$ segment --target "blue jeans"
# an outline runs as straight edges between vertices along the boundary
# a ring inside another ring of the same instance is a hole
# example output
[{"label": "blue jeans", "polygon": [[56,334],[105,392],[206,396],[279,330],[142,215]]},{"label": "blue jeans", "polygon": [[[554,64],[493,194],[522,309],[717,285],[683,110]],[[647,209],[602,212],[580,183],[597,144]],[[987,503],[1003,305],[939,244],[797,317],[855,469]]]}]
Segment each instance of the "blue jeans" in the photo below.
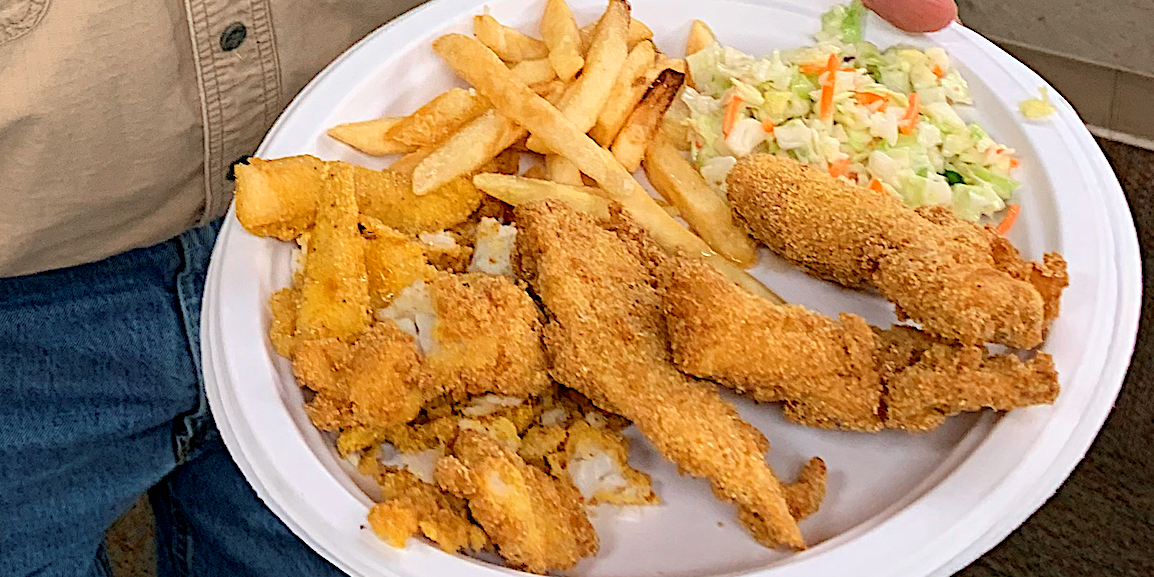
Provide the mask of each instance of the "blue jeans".
[{"label": "blue jeans", "polygon": [[103,532],[146,490],[156,516],[159,572],[161,576],[292,575],[328,576],[342,574],[303,544],[261,503],[225,451],[207,408],[200,368],[199,315],[208,261],[220,221],[160,244],[118,255],[96,263],[21,277],[0,279],[0,575],[110,576],[103,548]]}]

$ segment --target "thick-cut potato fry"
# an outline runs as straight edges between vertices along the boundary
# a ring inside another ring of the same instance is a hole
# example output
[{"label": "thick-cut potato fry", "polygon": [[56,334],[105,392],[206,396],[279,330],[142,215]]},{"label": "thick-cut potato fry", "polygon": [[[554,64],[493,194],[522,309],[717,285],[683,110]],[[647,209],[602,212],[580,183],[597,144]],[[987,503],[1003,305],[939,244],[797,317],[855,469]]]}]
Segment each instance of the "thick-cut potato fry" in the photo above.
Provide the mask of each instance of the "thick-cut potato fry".
[{"label": "thick-cut potato fry", "polygon": [[[413,171],[413,190],[415,194],[422,195],[436,189],[455,178],[474,172],[498,154],[526,135],[526,130],[509,118],[491,109],[465,126],[438,146],[416,165]],[[504,74],[512,77],[512,73],[502,65]]]},{"label": "thick-cut potato fry", "polygon": [[557,78],[554,68],[549,59],[534,59],[532,60],[524,60],[511,65],[510,69],[521,81],[527,84],[532,85],[545,83]]},{"label": "thick-cut potato fry", "polygon": [[301,287],[301,298],[297,321],[297,330],[303,339],[321,339],[326,338],[353,339],[362,333],[369,324],[369,295],[365,261],[365,241],[358,230],[359,218],[354,167],[340,163],[326,163],[322,184],[322,195],[316,212],[317,224],[308,243],[308,251]]},{"label": "thick-cut potato fry", "polygon": [[492,174],[479,174],[474,177],[474,184],[481,190],[511,205],[516,206],[543,199],[556,199],[566,203],[574,209],[600,219],[608,219],[608,202],[603,198],[604,192],[590,187],[567,185],[540,179]]},{"label": "thick-cut potato fry", "polygon": [[[645,194],[633,177],[613,158],[610,152],[600,147],[547,101],[534,93],[514,76],[495,54],[478,41],[460,34],[449,34],[434,41],[434,49],[456,73],[469,82],[503,114],[508,116],[510,124],[522,126],[541,137],[549,147],[558,151],[613,195],[625,197],[636,193]],[[414,174],[415,191],[420,192],[429,184],[420,180],[423,163]]]},{"label": "thick-cut potato fry", "polygon": [[[460,176],[467,176],[483,168],[487,162],[506,149],[523,140],[528,133],[513,121],[494,111],[490,110],[462,128],[443,142],[431,148],[424,148],[408,155],[397,161],[392,169],[413,175],[414,194],[422,195]],[[542,87],[548,91],[540,97],[550,100],[558,99],[565,84],[555,80]],[[506,67],[501,72],[506,76],[512,76]]]},{"label": "thick-cut potato fry", "polygon": [[614,141],[611,150],[614,156],[626,170],[633,172],[639,167],[644,156],[646,148],[657,132],[661,121],[666,111],[670,106],[678,93],[684,81],[684,74],[666,68],[659,76],[633,111]]},{"label": "thick-cut potato fry", "polygon": [[688,121],[689,117],[689,108],[682,98],[678,97],[674,101],[663,117],[660,130],[661,136],[665,138],[679,150],[686,151],[690,149]]},{"label": "thick-cut potato fry", "polygon": [[367,154],[374,156],[384,156],[410,152],[417,147],[387,137],[388,131],[404,119],[397,117],[387,117],[378,119],[341,124],[328,129],[327,134],[334,139]]},{"label": "thick-cut potato fry", "polygon": [[389,170],[397,173],[411,176],[414,172],[417,166],[437,149],[438,145],[430,145],[422,147],[403,156],[395,161],[389,166]]},{"label": "thick-cut potato fry", "polygon": [[716,36],[708,26],[700,20],[694,20],[690,28],[686,44],[685,54],[688,56],[716,43],[718,41]]},{"label": "thick-cut potato fry", "polygon": [[693,230],[720,254],[743,266],[752,265],[757,260],[756,243],[733,221],[732,211],[725,201],[714,192],[700,174],[680,153],[673,145],[663,138],[657,138],[650,143],[644,163],[645,170],[650,182],[663,197],[678,208],[682,217],[688,222]]},{"label": "thick-cut potato fry", "polygon": [[547,58],[549,54],[546,44],[540,40],[533,38],[502,24],[489,14],[482,14],[474,17],[474,34],[476,38],[491,49],[503,60],[507,62],[518,62],[526,60]]},{"label": "thick-cut potato fry", "polygon": [[541,35],[549,51],[548,59],[557,76],[565,82],[574,78],[584,65],[580,35],[571,10],[565,0],[547,0],[541,22]]},{"label": "thick-cut potato fry", "polygon": [[650,73],[654,79],[662,71],[666,69],[674,70],[683,74],[688,74],[688,65],[686,59],[676,58],[671,58],[664,54],[659,52],[657,55],[653,70]]},{"label": "thick-cut potato fry", "polygon": [[483,113],[489,106],[487,101],[473,91],[457,88],[453,88],[437,96],[410,115],[403,118],[385,134],[388,139],[417,148],[434,144],[444,139],[460,127]]},{"label": "thick-cut potato fry", "polygon": [[325,168],[322,161],[312,156],[303,155],[273,160],[263,160],[255,157],[235,167],[236,183],[235,196],[237,217],[246,230],[258,236],[269,236],[283,240],[293,240],[311,226],[315,217],[318,197],[321,191],[321,183]]},{"label": "thick-cut potato fry", "polygon": [[609,99],[603,107],[594,126],[589,133],[592,138],[603,147],[610,146],[631,111],[641,99],[648,85],[643,80],[648,69],[652,66],[656,52],[652,42],[644,41],[634,46],[629,53],[611,89]]},{"label": "thick-cut potato fry", "polygon": [[564,157],[559,155],[547,155],[545,160],[548,173],[550,179],[559,183],[579,186],[583,186],[583,182],[581,178],[581,174],[577,167]]},{"label": "thick-cut potato fry", "polygon": [[[631,18],[627,34],[627,45],[631,48],[641,42],[652,39],[653,33],[651,29],[642,22],[634,18]],[[582,27],[579,32],[581,39],[582,50],[586,52],[592,41],[593,35],[597,22],[594,22]]]},{"label": "thick-cut potato fry", "polygon": [[[559,109],[582,133],[588,132],[596,123],[597,119],[609,96],[627,55],[626,36],[630,9],[628,3],[623,0],[610,0],[606,10],[596,27],[593,39],[586,56],[585,67],[581,75],[563,97]],[[527,142],[528,148],[543,153],[549,151],[537,136],[532,134]]]}]

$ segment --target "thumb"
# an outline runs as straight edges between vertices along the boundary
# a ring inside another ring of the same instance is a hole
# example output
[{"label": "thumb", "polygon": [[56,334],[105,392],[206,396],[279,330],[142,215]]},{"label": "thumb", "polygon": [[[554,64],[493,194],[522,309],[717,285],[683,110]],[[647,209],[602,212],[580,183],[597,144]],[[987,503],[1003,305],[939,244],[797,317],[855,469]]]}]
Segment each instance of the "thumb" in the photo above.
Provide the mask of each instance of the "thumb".
[{"label": "thumb", "polygon": [[945,27],[958,18],[957,7],[954,0],[863,0],[863,5],[873,11],[883,18],[904,31],[917,33],[937,31]]}]

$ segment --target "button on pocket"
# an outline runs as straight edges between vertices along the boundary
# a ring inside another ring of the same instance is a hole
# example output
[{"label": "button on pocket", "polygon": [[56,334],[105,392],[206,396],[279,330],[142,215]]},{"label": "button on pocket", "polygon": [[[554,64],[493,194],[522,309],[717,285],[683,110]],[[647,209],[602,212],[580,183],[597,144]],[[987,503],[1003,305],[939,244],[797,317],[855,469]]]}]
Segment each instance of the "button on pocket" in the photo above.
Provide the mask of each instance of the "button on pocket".
[{"label": "button on pocket", "polygon": [[41,21],[49,6],[50,0],[0,0],[0,45],[16,39],[30,31]]}]

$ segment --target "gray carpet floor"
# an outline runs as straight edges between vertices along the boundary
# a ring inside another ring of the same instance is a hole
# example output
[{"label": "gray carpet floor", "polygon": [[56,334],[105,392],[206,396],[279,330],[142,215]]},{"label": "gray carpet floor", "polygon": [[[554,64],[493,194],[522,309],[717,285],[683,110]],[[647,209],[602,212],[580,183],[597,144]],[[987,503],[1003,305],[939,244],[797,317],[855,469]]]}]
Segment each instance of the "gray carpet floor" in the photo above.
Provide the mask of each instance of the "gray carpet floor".
[{"label": "gray carpet floor", "polygon": [[[1131,367],[1115,408],[1088,454],[1055,496],[1022,526],[991,551],[958,574],[962,577],[1154,577],[1154,373],[1154,284],[1154,264],[1148,259],[1154,249],[1154,153],[1114,142],[1099,141],[1126,192],[1138,229],[1145,268],[1144,279],[1143,321]],[[142,500],[108,531],[108,552],[117,577],[149,577],[155,574],[155,557],[150,510]],[[868,573],[849,572],[845,575],[868,577]]]}]

